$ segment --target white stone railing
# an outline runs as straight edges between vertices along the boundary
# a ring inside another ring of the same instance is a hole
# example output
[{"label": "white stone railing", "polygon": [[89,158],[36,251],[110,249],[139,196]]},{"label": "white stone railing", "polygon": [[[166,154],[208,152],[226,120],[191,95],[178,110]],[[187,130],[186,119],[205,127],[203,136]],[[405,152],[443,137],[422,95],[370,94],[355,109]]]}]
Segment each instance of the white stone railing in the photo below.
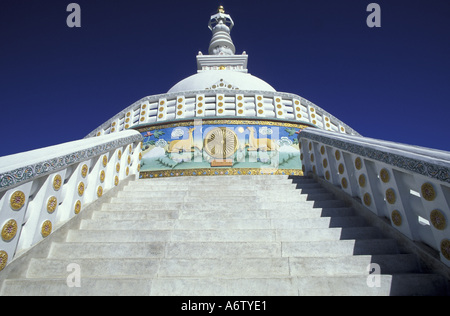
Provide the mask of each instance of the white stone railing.
[{"label": "white stone railing", "polygon": [[297,95],[288,93],[261,91],[250,91],[226,89],[219,90],[220,87],[213,86],[210,90],[192,91],[177,93],[172,93],[149,96],[139,100],[117,114],[90,133],[87,137],[99,136],[118,132],[143,125],[165,123],[176,123],[184,120],[213,118],[218,119],[245,119],[278,120],[291,122],[304,123],[323,129],[340,133],[358,135],[353,129],[343,122],[313,103]]},{"label": "white stone railing", "polygon": [[0,158],[0,227],[1,231],[0,248],[0,271],[4,268],[16,255],[36,244],[69,219],[76,215],[88,204],[101,197],[103,193],[117,185],[124,178],[134,175],[138,176],[141,153],[141,145],[142,135],[133,130],[101,137],[91,138],[26,152]]},{"label": "white stone railing", "polygon": [[389,218],[392,226],[412,240],[422,242],[439,251],[441,261],[450,267],[450,229],[449,225],[450,213],[449,205],[450,201],[450,152],[448,152],[355,136],[333,133],[313,128],[308,128],[299,133],[299,141],[304,174],[312,172],[339,188],[354,198],[359,199],[364,206],[380,217]]}]

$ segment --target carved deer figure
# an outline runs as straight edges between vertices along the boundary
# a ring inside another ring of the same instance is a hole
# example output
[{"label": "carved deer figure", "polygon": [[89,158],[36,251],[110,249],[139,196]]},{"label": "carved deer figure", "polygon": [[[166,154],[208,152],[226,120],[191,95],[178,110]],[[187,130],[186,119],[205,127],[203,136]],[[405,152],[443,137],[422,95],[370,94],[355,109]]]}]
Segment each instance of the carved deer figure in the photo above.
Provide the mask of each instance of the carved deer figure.
[{"label": "carved deer figure", "polygon": [[246,128],[250,131],[249,138],[249,150],[260,150],[271,151],[278,150],[278,145],[275,140],[274,140],[267,138],[255,138],[255,131],[253,127],[248,127]]},{"label": "carved deer figure", "polygon": [[190,152],[194,150],[192,150],[193,144],[193,132],[196,128],[190,128],[189,131],[189,135],[188,139],[175,140],[171,141],[168,148],[168,152],[175,153],[177,153],[181,151]]}]

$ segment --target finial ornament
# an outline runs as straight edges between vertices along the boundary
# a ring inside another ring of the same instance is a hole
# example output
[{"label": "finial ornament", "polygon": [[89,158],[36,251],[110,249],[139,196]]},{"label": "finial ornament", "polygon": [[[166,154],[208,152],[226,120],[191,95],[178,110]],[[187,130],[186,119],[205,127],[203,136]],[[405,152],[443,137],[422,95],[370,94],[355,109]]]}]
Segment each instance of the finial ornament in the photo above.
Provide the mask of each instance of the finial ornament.
[{"label": "finial ornament", "polygon": [[210,43],[209,50],[209,55],[235,55],[235,47],[230,36],[230,32],[234,25],[234,23],[230,15],[225,13],[223,6],[219,6],[217,14],[211,16],[208,26],[212,32],[213,36]]}]

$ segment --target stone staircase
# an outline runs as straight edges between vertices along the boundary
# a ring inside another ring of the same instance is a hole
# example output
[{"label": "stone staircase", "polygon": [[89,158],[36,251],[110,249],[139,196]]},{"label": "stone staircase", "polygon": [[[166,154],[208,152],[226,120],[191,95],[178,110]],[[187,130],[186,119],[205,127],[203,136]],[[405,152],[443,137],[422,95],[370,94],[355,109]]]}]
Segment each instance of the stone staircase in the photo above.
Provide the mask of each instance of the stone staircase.
[{"label": "stone staircase", "polygon": [[[24,276],[5,280],[0,293],[4,295],[298,295],[447,295],[447,280],[440,275],[423,273],[415,255],[403,253],[395,240],[385,238],[378,229],[367,225],[361,217],[313,180],[305,177],[269,176],[221,176],[217,177],[181,177],[131,181],[111,199],[92,212],[92,217],[81,220],[80,228],[68,230],[65,240],[50,242],[47,258],[32,258]],[[80,267],[80,287],[68,287],[67,278],[72,271],[66,268],[74,262]],[[379,264],[381,275],[369,275],[369,264]]]}]

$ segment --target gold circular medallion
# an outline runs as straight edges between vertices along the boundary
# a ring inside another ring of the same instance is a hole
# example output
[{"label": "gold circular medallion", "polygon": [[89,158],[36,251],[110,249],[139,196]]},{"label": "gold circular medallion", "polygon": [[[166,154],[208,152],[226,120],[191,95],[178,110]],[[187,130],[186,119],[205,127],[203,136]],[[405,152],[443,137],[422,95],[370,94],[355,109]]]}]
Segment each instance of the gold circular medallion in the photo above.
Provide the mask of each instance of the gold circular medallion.
[{"label": "gold circular medallion", "polygon": [[386,199],[389,204],[395,204],[396,200],[396,195],[394,190],[390,188],[388,189],[387,189],[385,193]]},{"label": "gold circular medallion", "polygon": [[322,145],[320,149],[321,154],[324,155],[325,153],[325,147]]},{"label": "gold circular medallion", "polygon": [[450,240],[446,239],[445,239],[441,241],[441,245],[440,246],[442,255],[448,260],[450,260]]},{"label": "gold circular medallion", "polygon": [[116,172],[119,172],[120,170],[120,163],[117,163],[116,166]]},{"label": "gold circular medallion", "polygon": [[390,178],[390,177],[389,173],[387,169],[384,168],[380,170],[380,179],[381,179],[383,183],[385,183],[389,182]]},{"label": "gold circular medallion", "polygon": [[328,162],[326,158],[324,158],[323,161],[323,167],[326,168],[327,168],[328,164]]},{"label": "gold circular medallion", "polygon": [[341,164],[339,164],[338,169],[339,174],[343,174],[345,170],[344,166],[341,162]]},{"label": "gold circular medallion", "polygon": [[233,155],[236,151],[238,147],[238,139],[236,133],[232,130],[228,128],[224,127],[217,127],[208,132],[204,140],[204,147],[206,152],[211,156],[215,158],[227,158]]},{"label": "gold circular medallion", "polygon": [[336,150],[335,152],[335,156],[336,160],[340,160],[341,155],[339,150]]},{"label": "gold circular medallion", "polygon": [[1,235],[3,240],[7,242],[8,241],[12,240],[15,236],[17,232],[18,227],[17,222],[13,219],[9,219],[4,225],[2,229]]},{"label": "gold circular medallion", "polygon": [[47,220],[43,222],[41,229],[41,234],[44,238],[50,235],[52,231],[52,225],[51,221]]},{"label": "gold circular medallion", "polygon": [[310,161],[313,162],[314,162],[314,155],[312,152],[310,156]]},{"label": "gold circular medallion", "polygon": [[97,196],[100,198],[101,197],[103,193],[103,189],[102,186],[99,186],[97,190]]},{"label": "gold circular medallion", "polygon": [[84,164],[81,169],[81,174],[84,179],[87,175],[88,171],[88,166],[85,164]]},{"label": "gold circular medallion", "polygon": [[0,271],[4,269],[6,266],[8,259],[8,254],[4,251],[2,251],[4,250],[0,251]]},{"label": "gold circular medallion", "polygon": [[78,192],[79,196],[82,196],[84,194],[85,186],[83,182],[80,182],[78,186]]},{"label": "gold circular medallion", "polygon": [[364,203],[366,206],[370,206],[372,201],[372,199],[369,193],[365,193],[363,197]]},{"label": "gold circular medallion", "polygon": [[107,163],[108,163],[108,159],[106,155],[104,155],[102,159],[103,166],[106,167]]},{"label": "gold circular medallion", "polygon": [[358,182],[361,187],[365,187],[366,183],[366,178],[364,174],[361,174],[358,179]]},{"label": "gold circular medallion", "polygon": [[362,161],[360,157],[357,157],[355,160],[355,166],[357,170],[360,170],[362,167]]},{"label": "gold circular medallion", "polygon": [[325,172],[325,176],[326,180],[330,180],[330,172],[328,170]]},{"label": "gold circular medallion", "polygon": [[348,182],[346,178],[344,176],[341,181],[341,184],[344,189],[346,189],[348,186]]},{"label": "gold circular medallion", "polygon": [[58,173],[53,179],[53,187],[55,191],[58,191],[61,187],[62,183],[62,179],[60,175]]},{"label": "gold circular medallion", "polygon": [[74,212],[75,214],[79,214],[81,210],[81,201],[79,200],[77,200],[74,207]]},{"label": "gold circular medallion", "polygon": [[436,209],[430,213],[430,220],[434,227],[439,230],[444,230],[446,227],[446,219],[444,215],[440,210]]},{"label": "gold circular medallion", "polygon": [[424,183],[421,188],[422,195],[425,200],[429,201],[433,201],[436,197],[436,193],[434,188],[432,184],[428,183]]},{"label": "gold circular medallion", "polygon": [[103,183],[105,179],[105,173],[103,169],[100,173],[100,182]]},{"label": "gold circular medallion", "polygon": [[58,205],[57,198],[55,196],[51,196],[48,200],[47,203],[47,210],[49,214],[53,213],[56,209]]},{"label": "gold circular medallion", "polygon": [[12,209],[16,211],[21,209],[25,203],[25,194],[21,191],[16,191],[11,195],[10,200],[10,204]]},{"label": "gold circular medallion", "polygon": [[391,214],[391,218],[394,225],[397,226],[401,226],[402,222],[402,218],[401,214],[398,210],[394,210]]},{"label": "gold circular medallion", "polygon": [[118,176],[115,176],[115,178],[114,183],[116,187],[119,183],[119,179]]}]

